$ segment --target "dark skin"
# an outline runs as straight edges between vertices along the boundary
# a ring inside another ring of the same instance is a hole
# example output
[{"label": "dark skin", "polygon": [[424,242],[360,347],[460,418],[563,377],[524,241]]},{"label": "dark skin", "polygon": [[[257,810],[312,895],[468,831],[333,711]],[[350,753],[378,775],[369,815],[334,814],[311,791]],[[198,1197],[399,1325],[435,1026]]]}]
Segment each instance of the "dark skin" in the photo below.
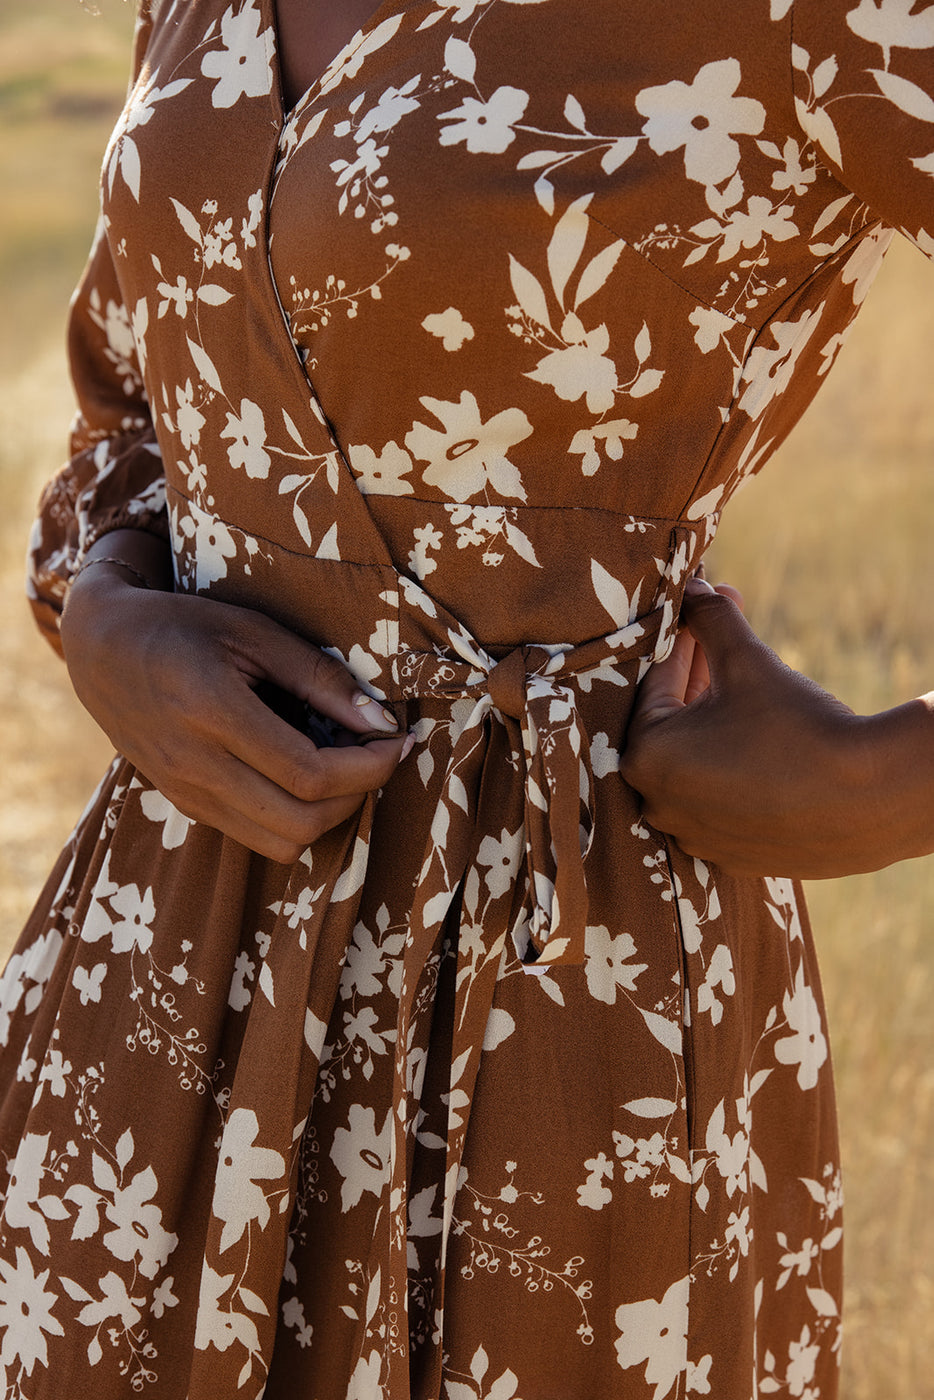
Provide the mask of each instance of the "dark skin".
[{"label": "dark skin", "polygon": [[[62,621],[62,645],[76,694],[114,743],[178,808],[276,861],[290,861],[387,781],[406,751],[404,734],[322,751],[265,707],[253,690],[269,679],[333,718],[351,735],[369,736],[395,728],[380,706],[367,700],[342,664],[258,612],[172,592],[168,549],[161,539],[127,529],[106,536],[90,549],[89,558],[125,560],[131,569],[104,562],[81,573],[71,590]],[[783,663],[755,636],[736,605],[734,591],[692,580],[688,584],[677,645],[669,659],[652,669],[639,690],[621,763],[623,777],[642,795],[645,818],[691,853],[738,875],[790,875],[815,879],[877,868],[934,851],[934,693],[877,715],[859,716]],[[277,0],[284,103],[292,107],[377,8],[374,0]],[[146,590],[133,570],[151,580]]]}]

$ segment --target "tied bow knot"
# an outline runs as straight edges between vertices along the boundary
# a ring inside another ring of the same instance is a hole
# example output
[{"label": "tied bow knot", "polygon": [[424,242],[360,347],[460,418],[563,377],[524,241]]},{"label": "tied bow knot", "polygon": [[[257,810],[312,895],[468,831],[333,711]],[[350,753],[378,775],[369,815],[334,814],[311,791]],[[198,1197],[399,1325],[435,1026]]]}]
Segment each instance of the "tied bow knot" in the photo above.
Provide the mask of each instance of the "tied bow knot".
[{"label": "tied bow knot", "polygon": [[[462,793],[481,790],[478,765],[488,745],[479,741],[479,731],[491,712],[498,714],[505,725],[511,748],[519,759],[523,794],[524,835],[530,907],[519,918],[528,928],[528,936],[513,932],[527,964],[583,963],[588,897],[583,864],[592,831],[593,778],[587,737],[579,715],[568,651],[553,654],[543,646],[516,647],[497,662],[480,649],[470,649],[470,661],[424,652],[411,652],[402,657],[397,676],[404,698],[474,699],[474,708],[456,733],[441,797],[453,821],[464,808]],[[516,781],[513,765],[504,764],[496,786],[506,807],[501,785]]]}]

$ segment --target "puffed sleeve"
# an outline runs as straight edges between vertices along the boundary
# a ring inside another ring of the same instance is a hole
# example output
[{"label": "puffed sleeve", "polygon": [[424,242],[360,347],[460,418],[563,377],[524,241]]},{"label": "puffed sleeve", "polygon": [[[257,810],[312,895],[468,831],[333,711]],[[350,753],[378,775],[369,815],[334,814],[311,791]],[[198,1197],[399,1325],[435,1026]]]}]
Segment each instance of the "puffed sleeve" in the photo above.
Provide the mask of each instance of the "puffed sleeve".
[{"label": "puffed sleeve", "polygon": [[934,256],[934,5],[909,0],[794,0],[792,15],[792,64],[796,113],[803,129],[820,147],[831,170],[887,224],[907,234],[928,256]]},{"label": "puffed sleeve", "polygon": [[[68,326],[68,355],[78,408],[71,430],[70,459],[43,490],[32,531],[28,559],[27,593],[38,625],[53,647],[60,652],[59,622],[69,584],[87,549],[104,534],[122,527],[138,528],[168,538],[162,465],[144,389],[133,312],[124,305],[104,227],[100,223],[87,266],[71,303]],[[147,6],[140,7],[134,47],[134,78],[139,73],[151,24]]]}]

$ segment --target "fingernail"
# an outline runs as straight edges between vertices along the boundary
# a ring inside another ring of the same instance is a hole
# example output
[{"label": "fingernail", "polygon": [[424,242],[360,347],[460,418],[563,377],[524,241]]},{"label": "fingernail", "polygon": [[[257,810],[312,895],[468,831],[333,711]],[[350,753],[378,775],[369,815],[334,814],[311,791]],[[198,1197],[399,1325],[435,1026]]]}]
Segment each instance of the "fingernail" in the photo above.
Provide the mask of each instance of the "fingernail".
[{"label": "fingernail", "polygon": [[416,742],[415,735],[411,733],[409,733],[404,743],[400,757],[400,762],[406,758],[412,750]]},{"label": "fingernail", "polygon": [[392,732],[398,729],[397,721],[391,711],[384,707],[376,700],[362,692],[358,692],[354,697],[353,704],[359,711],[362,717],[372,728],[387,732]]},{"label": "fingernail", "polygon": [[706,580],[695,575],[688,579],[685,588],[686,593],[694,595],[699,595],[707,593],[716,593],[715,588]]}]

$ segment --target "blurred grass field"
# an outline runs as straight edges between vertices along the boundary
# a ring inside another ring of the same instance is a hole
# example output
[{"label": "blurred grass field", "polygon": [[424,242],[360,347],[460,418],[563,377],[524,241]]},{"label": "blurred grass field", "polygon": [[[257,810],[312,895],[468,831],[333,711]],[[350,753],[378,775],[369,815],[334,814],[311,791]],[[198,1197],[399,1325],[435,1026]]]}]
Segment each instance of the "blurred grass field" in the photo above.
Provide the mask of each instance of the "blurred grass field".
[{"label": "blurred grass field", "polygon": [[[60,459],[71,408],[60,344],[65,305],[81,266],[96,215],[96,168],[124,87],[132,13],[120,0],[98,0],[96,16],[74,0],[0,0],[0,329],[0,745],[0,951],[5,955],[65,837],[110,755],[108,745],[70,695],[61,665],[33,633],[22,593],[22,559],[35,496]],[[840,361],[811,413],[763,474],[734,500],[716,545],[710,573],[741,586],[752,624],[782,655],[861,711],[878,709],[934,687],[934,555],[929,540],[934,512],[934,270],[902,243],[892,252]],[[842,1400],[934,1400],[934,864],[934,857],[869,876],[814,885],[809,891],[830,1013],[837,1070],[848,1199],[848,1309]]]}]

